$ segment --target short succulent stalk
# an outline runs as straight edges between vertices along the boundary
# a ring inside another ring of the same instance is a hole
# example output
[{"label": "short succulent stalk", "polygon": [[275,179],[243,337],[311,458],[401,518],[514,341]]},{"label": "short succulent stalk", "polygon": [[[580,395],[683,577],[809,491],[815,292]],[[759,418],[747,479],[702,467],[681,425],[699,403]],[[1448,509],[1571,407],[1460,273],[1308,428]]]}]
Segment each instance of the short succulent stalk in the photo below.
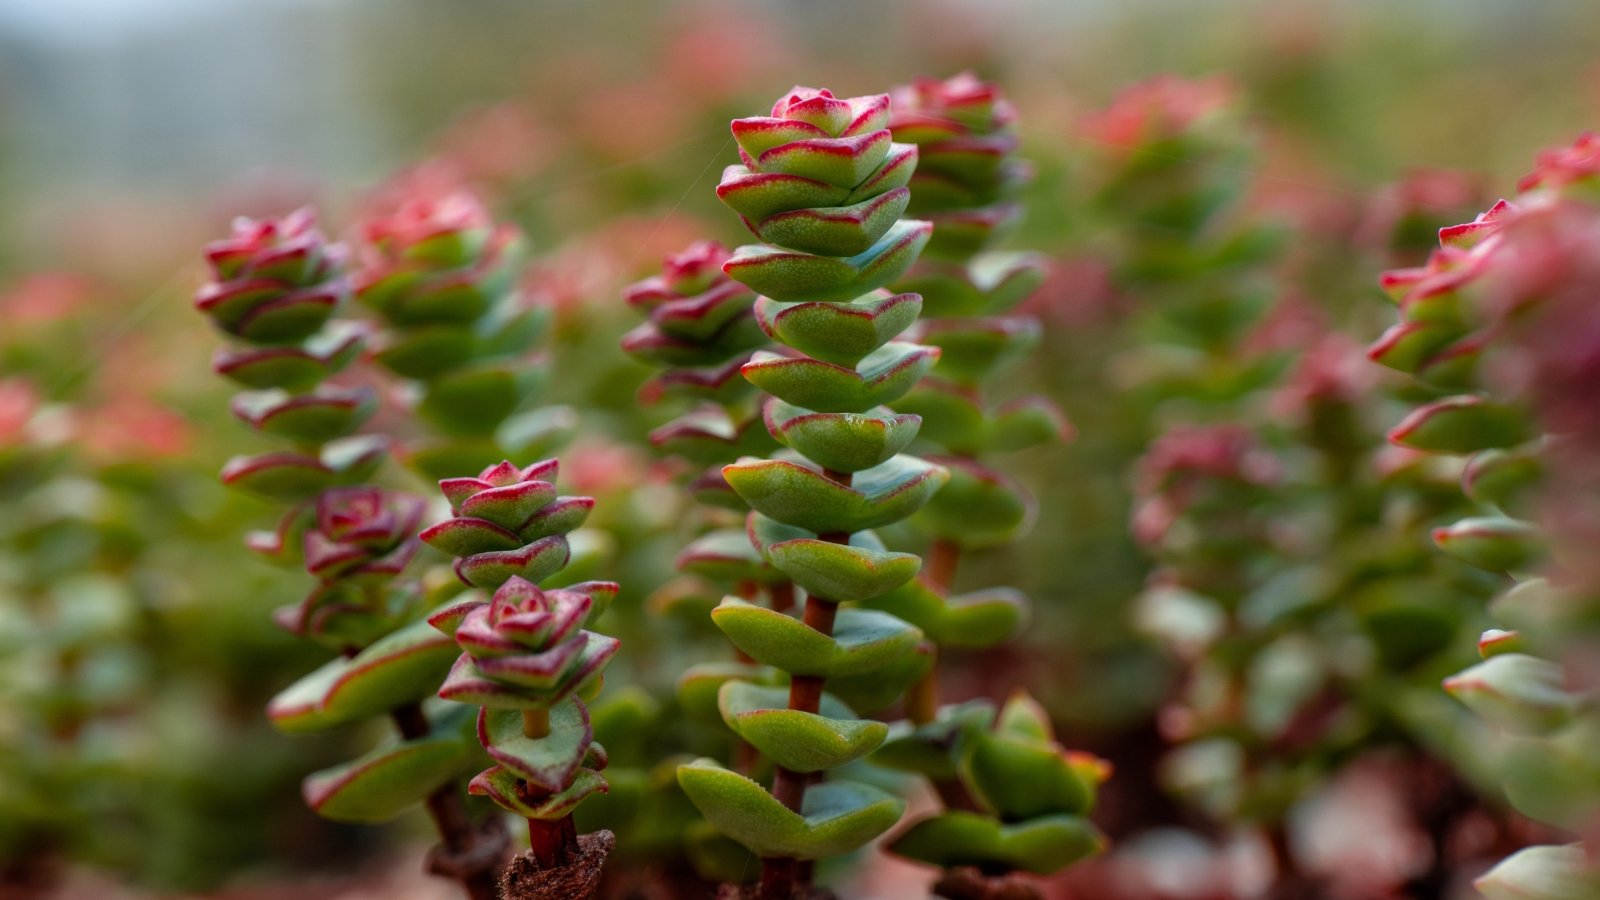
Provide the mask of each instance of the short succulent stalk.
[{"label": "short succulent stalk", "polygon": [[[939,667],[952,651],[993,648],[1019,634],[1028,616],[1027,598],[1013,588],[995,587],[956,595],[952,590],[963,555],[1016,541],[1031,524],[1035,503],[1028,491],[998,470],[992,456],[1065,439],[1071,429],[1053,403],[1039,395],[1001,402],[989,396],[1004,370],[1024,358],[1040,339],[1039,322],[1010,311],[1040,286],[1046,269],[1037,257],[991,250],[1020,216],[1014,195],[1031,180],[1031,168],[1016,156],[1015,111],[994,85],[964,73],[947,80],[921,79],[895,93],[890,125],[896,140],[914,144],[920,152],[908,209],[932,222],[934,232],[923,257],[895,282],[894,289],[919,294],[927,317],[916,326],[915,336],[942,351],[930,375],[897,404],[923,421],[919,439],[940,454],[931,458],[951,472],[950,479],[911,522],[930,537],[927,564],[918,578],[862,604],[907,619],[930,639],[924,672],[911,687],[903,707],[910,729],[874,755],[874,761],[924,774],[940,797],[946,812],[924,817],[889,843],[890,852],[952,870],[937,887],[958,896],[1037,896],[1037,889],[1022,879],[1004,877],[1016,870],[1050,873],[1098,850],[1100,839],[1086,819],[1101,772],[1081,759],[1075,766],[1056,743],[1044,711],[1024,695],[1015,696],[999,714],[987,700],[947,706],[940,701]],[[994,772],[983,774],[987,761],[1012,752],[1032,762],[1003,777],[1037,784],[1036,795],[1021,803]],[[1020,822],[1037,829],[1028,854],[1009,848],[1007,827]],[[971,847],[975,827],[991,838],[987,852]]]},{"label": "short succulent stalk", "polygon": [[760,897],[809,897],[814,861],[862,846],[898,821],[904,802],[875,788],[827,775],[879,747],[887,726],[857,714],[886,708],[926,669],[920,631],[890,614],[853,607],[911,579],[921,564],[915,555],[888,551],[870,530],[908,517],[949,478],[943,468],[900,453],[915,436],[919,420],[882,406],[905,394],[937,357],[937,350],[893,339],[915,323],[921,298],[878,290],[904,273],[929,239],[929,223],[902,219],[917,149],[890,140],[888,95],[840,99],[825,90],[794,88],[765,116],[731,123],[743,164],[727,168],[717,193],[766,244],[741,247],[721,269],[756,293],[755,318],[784,351],[758,352],[741,369],[743,377],[767,395],[761,411],[768,434],[793,453],[775,458],[745,458],[721,468],[726,482],[749,507],[748,536],[759,557],[807,593],[798,619],[776,592],[768,609],[728,596],[712,613],[713,622],[756,664],[720,686],[717,703],[724,722],[774,764],[772,791],[705,758],[678,768],[679,784],[712,825],[763,859]]},{"label": "short succulent stalk", "polygon": [[[267,710],[274,724],[288,732],[319,729],[384,714],[392,718],[401,739],[351,763],[311,775],[304,782],[304,797],[318,814],[341,821],[378,821],[393,817],[415,803],[425,803],[444,842],[430,860],[434,873],[454,878],[477,900],[493,897],[492,872],[504,837],[473,826],[456,787],[459,745],[425,716],[417,700],[384,684],[427,683],[431,671],[441,678],[449,663],[436,642],[416,630],[421,592],[403,576],[418,547],[414,532],[422,510],[422,499],[361,484],[381,463],[388,445],[382,437],[354,434],[377,406],[371,391],[345,389],[327,382],[359,354],[368,335],[363,326],[335,318],[349,290],[343,248],[325,242],[308,210],[281,219],[237,222],[232,237],[207,248],[214,279],[200,290],[195,303],[232,341],[215,359],[217,372],[252,390],[236,395],[232,411],[247,425],[289,443],[294,449],[233,459],[222,470],[225,484],[290,504],[276,531],[251,534],[249,547],[275,563],[303,565],[319,584],[301,603],[281,608],[274,617],[288,631],[326,646],[340,656],[275,698]],[[343,700],[340,691],[357,682],[383,701]],[[391,771],[404,765],[412,777],[397,790]],[[419,754],[436,761],[431,766],[414,764]]]},{"label": "short succulent stalk", "polygon": [[[1600,416],[1596,415],[1594,360],[1600,357],[1593,303],[1600,286],[1600,135],[1585,134],[1570,146],[1543,153],[1513,201],[1501,200],[1473,221],[1440,229],[1438,246],[1421,267],[1385,272],[1380,282],[1397,304],[1399,320],[1368,349],[1373,361],[1410,374],[1435,398],[1414,410],[1388,433],[1391,443],[1423,454],[1468,457],[1461,476],[1462,493],[1474,508],[1467,518],[1433,530],[1434,543],[1448,555],[1511,583],[1490,606],[1498,628],[1484,633],[1477,646],[1484,661],[1443,681],[1445,690],[1495,728],[1513,735],[1528,755],[1503,768],[1508,794],[1520,812],[1581,836],[1576,845],[1524,847],[1475,882],[1483,896],[1595,896],[1600,888],[1594,827],[1600,820],[1600,792],[1594,784],[1591,746],[1599,724],[1592,667],[1600,637],[1594,624],[1600,604],[1600,572],[1593,551],[1600,541],[1592,511],[1600,501]],[[1537,768],[1544,793],[1525,792],[1529,768]]]},{"label": "short succulent stalk", "polygon": [[481,200],[465,188],[423,187],[404,191],[394,208],[363,221],[354,297],[377,316],[381,326],[372,340],[374,362],[411,385],[417,398],[412,411],[426,428],[401,443],[401,461],[426,478],[437,479],[486,467],[505,457],[536,458],[549,452],[570,430],[571,410],[555,406],[521,409],[544,377],[540,365],[528,356],[545,329],[544,311],[523,302],[517,288],[524,255],[524,239],[515,225],[495,221]]},{"label": "short succulent stalk", "polygon": [[557,495],[555,459],[520,468],[504,461],[472,477],[446,479],[439,484],[451,505],[452,517],[421,532],[422,541],[456,557],[455,572],[472,589],[430,616],[429,624],[452,639],[461,652],[437,693],[444,699],[477,706],[477,738],[495,764],[472,779],[468,792],[484,795],[528,821],[530,868],[516,861],[501,880],[508,897],[588,898],[597,890],[605,852],[586,849],[576,830],[571,813],[589,796],[607,791],[605,749],[594,741],[586,703],[600,691],[604,670],[619,642],[586,628],[605,611],[619,587],[611,582],[586,582],[544,591],[536,583],[556,575],[570,560],[567,533],[582,524],[593,505],[592,498]]},{"label": "short succulent stalk", "polygon": [[[630,306],[645,313],[648,319],[623,337],[621,347],[638,361],[659,369],[639,390],[639,401],[648,408],[668,403],[688,410],[650,432],[651,446],[694,473],[688,488],[697,502],[697,537],[679,554],[675,565],[684,574],[656,591],[654,605],[665,613],[686,610],[703,617],[696,604],[716,601],[726,592],[755,604],[764,596],[771,609],[786,609],[793,605],[793,584],[755,552],[743,530],[748,507],[721,476],[721,467],[746,455],[768,453],[777,446],[763,424],[756,390],[739,375],[754,350],[771,344],[754,315],[755,293],[721,271],[732,253],[718,242],[700,241],[664,258],[662,272],[629,286],[623,294]],[[726,678],[726,664],[709,663],[685,673],[684,684]],[[741,771],[753,771],[759,754],[745,742],[734,736],[734,756]],[[685,703],[688,713],[722,727],[718,713]],[[749,666],[754,660],[735,647],[736,666]]]}]

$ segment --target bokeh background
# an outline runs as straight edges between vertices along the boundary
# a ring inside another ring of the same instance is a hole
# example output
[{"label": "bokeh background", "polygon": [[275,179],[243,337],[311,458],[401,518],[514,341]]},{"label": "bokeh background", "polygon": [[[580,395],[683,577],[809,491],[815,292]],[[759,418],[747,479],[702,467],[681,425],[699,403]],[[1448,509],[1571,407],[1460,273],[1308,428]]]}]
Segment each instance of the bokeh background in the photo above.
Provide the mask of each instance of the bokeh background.
[{"label": "bokeh background", "polygon": [[[1054,2],[1047,0],[656,2],[642,0],[0,0],[0,399],[0,460],[29,455],[0,485],[0,883],[42,860],[63,897],[207,891],[388,896],[413,888],[420,820],[381,829],[332,828],[299,808],[297,779],[346,752],[350,737],[290,738],[271,731],[258,709],[318,655],[267,624],[268,611],[300,590],[297,577],[260,568],[237,543],[271,513],[214,485],[219,462],[252,442],[225,413],[227,389],[207,371],[214,339],[190,308],[203,242],[223,234],[232,217],[317,205],[330,232],[347,230],[370,193],[401,169],[441,157],[465,172],[529,233],[535,255],[524,289],[555,312],[549,401],[574,405],[582,416],[570,461],[580,489],[612,504],[625,611],[671,570],[673,505],[638,440],[652,424],[632,400],[646,371],[612,349],[634,319],[618,292],[694,237],[743,237],[711,191],[721,166],[735,159],[724,121],[760,111],[792,83],[824,85],[850,96],[971,68],[1005,86],[1021,115],[1024,154],[1040,168],[1025,222],[1010,243],[1052,255],[1062,269],[1033,310],[1047,322],[1046,340],[1017,383],[1048,387],[1078,426],[1078,443],[1026,454],[1016,469],[1041,495],[1039,523],[1029,540],[974,567],[1027,590],[1038,613],[1022,647],[992,661],[993,684],[1026,683],[1060,720],[1065,743],[1100,750],[1142,746],[1172,678],[1172,661],[1134,629],[1129,609],[1151,566],[1128,537],[1129,467],[1151,432],[1119,403],[1114,333],[1125,304],[1093,265],[1105,224],[1085,209],[1098,141],[1082,122],[1126,85],[1159,74],[1224,75],[1238,85],[1255,133],[1248,202],[1294,221],[1293,241],[1314,243],[1385,202],[1387,185],[1422,167],[1463,171],[1473,188],[1435,212],[1459,221],[1527,169],[1532,154],[1600,120],[1600,6],[1580,0],[1414,0],[1410,2]],[[1357,258],[1327,289],[1358,338],[1376,335],[1389,313],[1371,285],[1383,260]],[[668,685],[673,673],[640,669],[640,680]]]}]

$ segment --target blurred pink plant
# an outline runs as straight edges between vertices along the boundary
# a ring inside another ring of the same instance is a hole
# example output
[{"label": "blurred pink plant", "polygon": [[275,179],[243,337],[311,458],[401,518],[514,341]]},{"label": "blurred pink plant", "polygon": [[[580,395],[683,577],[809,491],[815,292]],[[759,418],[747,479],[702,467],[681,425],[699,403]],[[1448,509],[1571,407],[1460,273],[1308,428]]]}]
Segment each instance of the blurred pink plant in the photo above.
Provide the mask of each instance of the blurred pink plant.
[{"label": "blurred pink plant", "polygon": [[493,183],[514,182],[532,177],[549,164],[559,150],[559,136],[546,128],[525,104],[505,102],[468,111],[448,126],[438,140],[439,158],[460,171],[465,178]]},{"label": "blurred pink plant", "polygon": [[43,325],[77,317],[106,296],[106,292],[94,281],[86,276],[65,272],[41,272],[24,276],[0,292],[0,320],[6,321],[7,336],[21,333],[34,326]]},{"label": "blurred pink plant", "polygon": [[40,397],[32,384],[20,377],[0,378],[0,447],[18,445],[24,442],[28,424],[40,407]]},{"label": "blurred pink plant", "polygon": [[1130,150],[1179,137],[1205,119],[1229,108],[1238,98],[1238,90],[1228,78],[1220,74],[1191,80],[1171,75],[1161,75],[1127,88],[1115,97],[1107,107],[1087,115],[1079,122],[1079,135],[1111,148]]},{"label": "blurred pink plant", "polygon": [[1139,464],[1135,484],[1136,503],[1131,526],[1135,539],[1148,545],[1159,542],[1182,514],[1195,502],[1211,482],[1231,482],[1242,485],[1263,486],[1273,484],[1281,475],[1279,462],[1260,445],[1255,436],[1245,427],[1235,424],[1185,425],[1172,428],[1153,442]]}]

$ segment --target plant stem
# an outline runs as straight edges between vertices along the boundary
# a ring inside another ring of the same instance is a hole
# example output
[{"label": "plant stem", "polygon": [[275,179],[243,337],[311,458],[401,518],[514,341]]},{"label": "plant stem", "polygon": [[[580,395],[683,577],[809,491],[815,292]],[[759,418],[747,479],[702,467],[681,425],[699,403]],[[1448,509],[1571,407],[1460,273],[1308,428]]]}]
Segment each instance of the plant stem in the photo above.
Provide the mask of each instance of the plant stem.
[{"label": "plant stem", "polygon": [[[789,858],[765,858],[763,862],[763,869],[759,892],[761,897],[771,900],[789,900],[809,887],[812,867],[803,861]],[[788,809],[801,814],[806,789],[815,779],[815,775],[797,772],[778,766],[775,771],[772,789],[773,796]],[[791,679],[788,709],[814,713],[819,711],[824,682],[822,677],[795,675]],[[838,603],[827,598],[811,595],[806,598],[802,621],[822,634],[831,636],[837,613]],[[849,544],[850,532],[831,532],[818,535],[820,540],[838,544]],[[824,475],[845,487],[852,485],[853,475],[824,469]]]},{"label": "plant stem", "polygon": [[793,582],[785,581],[772,585],[769,589],[771,608],[780,612],[788,612],[794,608],[796,601],[796,590]]},{"label": "plant stem", "polygon": [[545,708],[524,708],[522,712],[522,729],[524,736],[530,739],[538,739],[546,737],[550,734],[549,710]]},{"label": "plant stem", "polygon": [[531,854],[544,868],[555,868],[568,864],[578,850],[576,827],[570,814],[554,821],[528,819],[528,826]]},{"label": "plant stem", "polygon": [[[531,853],[543,868],[553,868],[567,864],[578,850],[577,836],[574,822],[570,814],[558,820],[550,821],[531,818],[527,820]],[[548,707],[522,709],[522,730],[525,737],[536,740],[550,735],[550,716]],[[548,793],[535,790],[526,782],[520,782],[519,792],[527,802],[537,803],[548,797]]]},{"label": "plant stem", "polygon": [[[495,882],[495,868],[498,862],[483,851],[480,845],[480,833],[473,825],[454,781],[445,784],[428,796],[425,805],[435,825],[445,849],[452,858],[465,859],[486,858],[488,863],[457,875],[462,886],[472,900],[496,900],[498,892]],[[411,702],[391,710],[391,717],[402,737],[409,740],[425,737],[432,730],[419,703]]]},{"label": "plant stem", "polygon": [[947,594],[954,579],[960,561],[961,549],[959,544],[946,538],[936,538],[930,545],[927,568],[924,573],[926,583],[942,595]]}]

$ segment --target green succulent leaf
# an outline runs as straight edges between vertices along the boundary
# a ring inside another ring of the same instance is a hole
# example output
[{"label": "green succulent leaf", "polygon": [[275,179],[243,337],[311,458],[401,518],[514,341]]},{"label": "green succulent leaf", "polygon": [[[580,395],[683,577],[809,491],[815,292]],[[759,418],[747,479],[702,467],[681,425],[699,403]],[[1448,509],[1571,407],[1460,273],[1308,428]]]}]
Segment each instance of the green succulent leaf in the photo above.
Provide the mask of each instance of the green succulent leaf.
[{"label": "green succulent leaf", "polygon": [[826,683],[826,690],[865,716],[878,714],[892,706],[914,685],[924,678],[934,665],[937,647],[931,642],[923,639],[909,652],[896,658],[880,669],[855,675],[830,677]]},{"label": "green succulent leaf", "polygon": [[1008,822],[1060,813],[1085,816],[1093,805],[1094,789],[1071,765],[1061,748],[1050,742],[1009,734],[984,732],[972,735],[965,754],[958,765],[958,774],[971,792],[987,809]]},{"label": "green succulent leaf", "polygon": [[825,635],[792,616],[729,596],[712,613],[713,620],[735,645],[757,661],[793,674],[828,678],[862,674],[882,669],[916,646],[923,636],[917,629],[891,615],[871,610],[843,609],[837,612],[832,635]]},{"label": "green succulent leaf", "polygon": [[958,457],[936,457],[929,461],[935,461],[947,468],[951,474],[950,480],[920,512],[916,521],[936,536],[953,541],[964,549],[984,549],[1009,543],[1030,528],[1036,511],[1033,499],[1022,487],[994,469],[970,459]]},{"label": "green succulent leaf", "polygon": [[573,779],[571,785],[564,790],[542,797],[538,803],[529,803],[518,789],[521,779],[509,769],[497,765],[478,774],[468,785],[469,793],[488,797],[501,807],[526,819],[549,821],[559,820],[570,814],[589,797],[607,792],[609,787],[605,778],[593,769],[580,768]]},{"label": "green succulent leaf", "polygon": [[433,628],[424,619],[389,634],[351,658],[336,658],[279,693],[267,706],[268,717],[279,730],[294,733],[318,730],[379,715],[403,704],[431,697],[461,652],[453,640]]},{"label": "green succulent leaf", "polygon": [[1528,419],[1518,410],[1488,401],[1474,394],[1443,399],[1418,408],[1390,431],[1388,437],[1392,443],[1412,449],[1437,453],[1466,454],[1488,449],[1515,446],[1531,437]]},{"label": "green succulent leaf", "polygon": [[1463,519],[1449,526],[1436,529],[1433,534],[1434,541],[1445,552],[1475,567],[1498,572],[1516,571],[1529,568],[1544,552],[1544,539],[1538,528],[1530,523],[1506,517],[1495,516]]},{"label": "green succulent leaf", "polygon": [[314,773],[304,780],[302,790],[307,805],[320,816],[336,821],[373,823],[390,820],[472,767],[478,755],[453,719],[438,724],[428,736],[381,746],[353,761]]},{"label": "green succulent leaf", "polygon": [[686,714],[701,721],[716,722],[721,720],[719,696],[722,686],[733,681],[746,681],[765,684],[776,683],[777,673],[770,667],[748,663],[727,661],[696,664],[685,670],[678,680],[676,694],[679,705]]},{"label": "green succulent leaf", "polygon": [[768,431],[776,439],[827,470],[853,473],[883,465],[903,450],[917,435],[921,421],[918,416],[898,414],[884,407],[861,413],[819,413],[797,407],[774,398],[764,407],[764,417]]},{"label": "green succulent leaf", "polygon": [[306,499],[332,487],[366,481],[382,463],[388,448],[387,439],[373,435],[356,435],[329,442],[315,455],[293,452],[276,452],[230,459],[219,476],[225,485],[279,501],[296,501]]},{"label": "green succulent leaf", "polygon": [[888,844],[888,851],[899,856],[948,869],[972,865],[986,872],[1019,870],[1046,876],[1100,852],[1105,845],[1104,838],[1085,818],[1069,815],[1042,816],[1015,825],[1005,825],[990,817],[965,811],[949,811],[917,821]]},{"label": "green succulent leaf", "polygon": [[456,370],[429,383],[417,410],[442,429],[453,435],[475,436],[491,434],[516,410],[537,386],[541,374],[537,368],[505,364],[490,364]]},{"label": "green succulent leaf", "polygon": [[741,681],[729,681],[719,690],[719,707],[723,720],[730,728],[776,764],[793,771],[806,773],[830,770],[861,758],[879,746],[886,737],[888,726],[881,722],[856,718],[853,710],[833,696],[824,693],[818,715],[788,708],[789,690],[783,687],[765,687]]},{"label": "green succulent leaf", "polygon": [[763,245],[750,245],[739,248],[724,268],[728,275],[760,294],[780,302],[845,301],[854,299],[892,282],[905,273],[927,242],[932,232],[932,223],[918,220],[899,220],[871,247],[853,257],[839,258],[801,253]]},{"label": "green succulent leaf", "polygon": [[1560,846],[1532,846],[1519,851],[1501,862],[1473,884],[1487,900],[1588,900],[1600,894],[1600,878],[1588,864],[1584,849],[1579,845]]},{"label": "green succulent leaf", "polygon": [[1560,727],[1568,722],[1579,700],[1565,689],[1562,669],[1558,664],[1525,654],[1507,653],[1494,656],[1444,681],[1444,687],[1450,694],[1476,712],[1500,726],[1523,734],[1543,734]]},{"label": "green succulent leaf", "polygon": [[478,338],[470,328],[452,324],[441,324],[395,333],[374,355],[378,363],[403,378],[427,380],[434,379],[471,361],[477,356]]},{"label": "green succulent leaf", "polygon": [[678,557],[677,567],[682,571],[724,583],[753,582],[759,584],[772,584],[787,580],[782,574],[768,565],[756,549],[745,531],[738,529],[720,529],[708,533],[690,543]]},{"label": "green succulent leaf", "polygon": [[979,256],[969,267],[934,263],[919,265],[907,276],[894,284],[894,290],[917,293],[923,297],[923,314],[932,317],[995,315],[1008,311],[1036,290],[1044,282],[1045,268],[1039,258],[1033,254],[990,253]]},{"label": "green succulent leaf", "polygon": [[745,378],[761,390],[795,406],[822,412],[859,412],[892,402],[910,391],[937,359],[938,351],[921,345],[899,342],[889,342],[866,356],[852,369],[811,358],[786,356],[768,352],[757,352],[742,370]]},{"label": "green succulent leaf", "polygon": [[1480,452],[1470,460],[1462,476],[1462,487],[1470,498],[1479,503],[1504,509],[1513,505],[1541,480],[1544,466],[1537,454],[1528,450],[1495,450]]},{"label": "green succulent leaf", "polygon": [[870,531],[852,534],[848,545],[819,540],[808,533],[757,515],[752,534],[769,563],[809,593],[839,602],[850,602],[869,599],[894,588],[915,576],[922,561],[913,554],[885,551]]},{"label": "green succulent leaf", "polygon": [[478,720],[478,740],[494,761],[515,775],[546,791],[561,792],[571,786],[590,747],[593,737],[587,709],[581,700],[572,697],[549,709],[549,735],[542,738],[529,738],[523,732],[523,720],[520,711],[513,709],[480,709]]},{"label": "green succulent leaf", "polygon": [[914,625],[939,646],[979,649],[995,646],[1016,636],[1029,619],[1027,598],[1013,588],[996,587],[949,597],[944,596],[921,581],[914,579],[883,595],[863,601],[864,606],[891,614]]},{"label": "green succulent leaf", "polygon": [[848,368],[855,368],[862,359],[906,330],[917,320],[922,304],[917,294],[889,294],[885,291],[877,291],[846,303],[824,302],[785,304],[763,297],[756,301],[755,314],[762,329],[777,340],[811,357]]},{"label": "green succulent leaf", "polygon": [[833,257],[849,257],[867,251],[897,222],[905,210],[911,192],[903,187],[850,205],[793,210],[777,213],[752,225],[752,231],[764,241],[800,252]]},{"label": "green succulent leaf", "polygon": [[995,719],[996,711],[988,700],[975,700],[966,703],[941,707],[934,721],[916,727],[902,722],[894,728],[885,743],[870,758],[874,764],[897,770],[916,773],[935,780],[948,780],[958,778],[957,761],[962,758],[972,738],[987,731]]},{"label": "green succulent leaf", "polygon": [[806,793],[801,815],[787,809],[756,781],[723,768],[712,760],[703,758],[678,767],[678,780],[686,794],[712,825],[760,856],[811,860],[848,853],[863,846],[893,826],[904,811],[904,801],[876,787],[849,781],[832,781],[812,786]]},{"label": "green succulent leaf", "polygon": [[837,483],[817,469],[784,460],[746,460],[723,467],[723,473],[729,484],[754,510],[771,519],[818,533],[857,532],[896,522],[912,514],[941,488],[949,476],[944,468],[904,454],[878,466],[857,472],[850,486]]},{"label": "green succulent leaf", "polygon": [[1021,359],[1038,344],[1042,332],[1039,323],[1030,317],[1007,317],[935,319],[924,322],[919,338],[925,344],[939,348],[941,353],[935,370],[937,374],[958,384],[970,386],[994,376]]}]

